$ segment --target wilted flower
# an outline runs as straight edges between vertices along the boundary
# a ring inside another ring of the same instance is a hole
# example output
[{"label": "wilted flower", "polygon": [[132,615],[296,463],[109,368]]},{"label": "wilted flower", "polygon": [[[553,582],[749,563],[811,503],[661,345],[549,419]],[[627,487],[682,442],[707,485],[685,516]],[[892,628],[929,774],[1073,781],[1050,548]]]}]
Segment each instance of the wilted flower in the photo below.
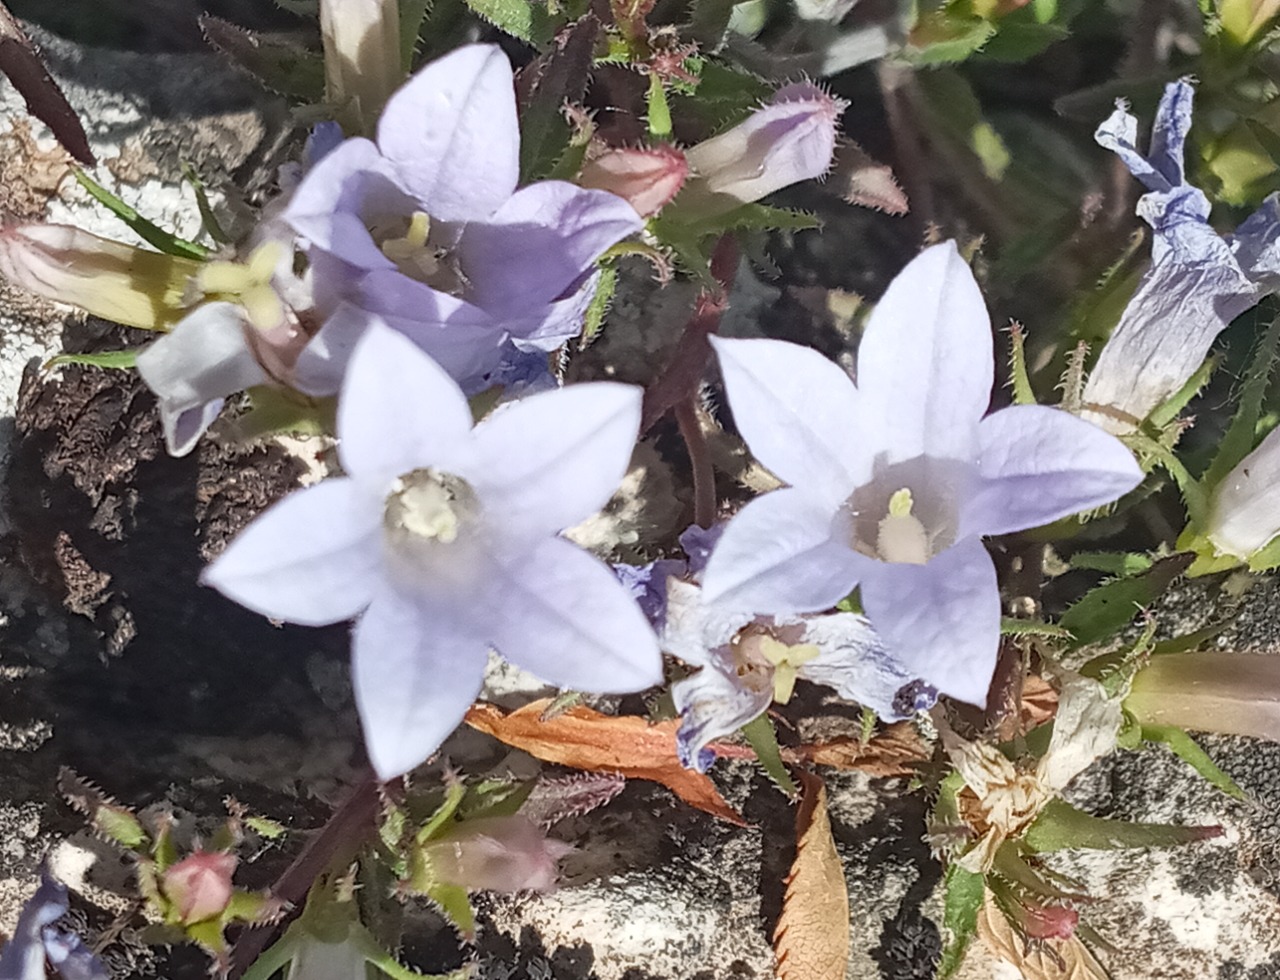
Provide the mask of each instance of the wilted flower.
[{"label": "wilted flower", "polygon": [[520,138],[512,73],[506,55],[495,45],[470,45],[458,49],[424,67],[389,100],[378,125],[377,140],[349,139],[327,155],[301,181],[283,216],[309,244],[308,254],[339,260],[331,285],[363,310],[381,317],[433,356],[466,389],[481,387],[500,361],[508,337],[520,348],[554,349],[580,330],[594,262],[603,251],[642,227],[640,216],[618,196],[557,181],[538,182],[518,190]]},{"label": "wilted flower", "polygon": [[359,615],[353,638],[354,689],[371,760],[383,779],[402,774],[426,759],[459,722],[480,688],[489,646],[552,684],[605,693],[639,690],[661,680],[661,664],[655,638],[643,615],[605,565],[556,535],[604,505],[625,472],[639,427],[640,389],[606,382],[578,385],[534,395],[504,406],[473,428],[466,397],[441,368],[403,336],[376,322],[369,326],[351,359],[338,408],[339,457],[346,475],[288,495],[251,524],[204,573],[203,581],[263,615],[303,625],[323,625]]},{"label": "wilted flower", "polygon": [[1280,429],[1273,429],[1254,450],[1232,469],[1213,490],[1204,533],[1220,554],[1232,555],[1242,560],[1247,560],[1262,549],[1280,533],[1280,445]]},{"label": "wilted flower", "polygon": [[1220,651],[1156,655],[1135,676],[1123,706],[1140,724],[1169,726],[1196,731],[1238,734],[1280,742],[1280,661],[1269,655],[1227,653]]},{"label": "wilted flower", "polygon": [[1097,360],[1083,392],[1084,416],[1117,435],[1132,431],[1153,410],[1178,391],[1202,364],[1214,339],[1230,322],[1280,286],[1280,199],[1274,194],[1230,236],[1223,238],[1207,223],[1211,207],[1203,192],[1186,182],[1184,162],[1185,141],[1191,124],[1193,88],[1186,79],[1167,85],[1156,114],[1148,156],[1136,150],[1137,121],[1121,103],[1094,135],[1101,145],[1113,151],[1149,190],[1138,202],[1137,213],[1153,228],[1152,263]]},{"label": "wilted flower", "polygon": [[622,197],[641,215],[647,217],[655,214],[674,198],[685,183],[689,168],[684,153],[668,143],[649,148],[611,148],[587,160],[581,170],[577,181],[580,186],[608,191]]},{"label": "wilted flower", "polygon": [[672,685],[673,702],[683,721],[677,735],[677,749],[681,764],[705,772],[715,758],[705,745],[737,730],[766,711],[773,701],[787,702],[798,677],[833,688],[840,696],[875,710],[884,720],[898,720],[933,705],[937,693],[914,679],[882,646],[865,617],[852,613],[766,618],[719,608],[704,601],[699,587],[676,577],[667,579],[666,608],[660,642],[663,650],[702,670]]},{"label": "wilted flower", "polygon": [[821,177],[830,169],[835,150],[839,117],[846,104],[813,83],[801,82],[779,88],[765,105],[734,127],[688,149],[685,154],[691,174],[676,205],[684,217],[711,217],[757,200],[777,190],[806,179]]},{"label": "wilted flower", "polygon": [[524,816],[514,815],[499,817],[483,817],[460,822],[444,836],[433,839],[424,845],[424,852],[432,873],[439,881],[473,890],[550,892],[556,888],[559,861],[575,850],[573,846],[546,836],[542,830]]},{"label": "wilted flower", "polygon": [[1036,526],[1113,500],[1139,483],[1141,472],[1131,453],[1117,439],[1065,412],[1041,406],[1013,406],[986,416],[994,372],[992,330],[977,283],[952,242],[928,248],[895,278],[872,314],[859,346],[857,387],[840,368],[811,349],[779,341],[713,339],[734,420],[756,458],[789,486],[754,499],[729,523],[704,573],[704,599],[714,605],[779,616],[828,609],[860,585],[862,606],[885,648],[913,676],[958,699],[984,705],[998,651],[1000,605],[995,570],[980,538]]},{"label": "wilted flower", "polygon": [[53,966],[62,980],[109,980],[108,970],[79,937],[56,925],[69,909],[67,888],[41,868],[41,885],[22,908],[12,938],[0,951],[0,980],[46,980],[46,963]]}]

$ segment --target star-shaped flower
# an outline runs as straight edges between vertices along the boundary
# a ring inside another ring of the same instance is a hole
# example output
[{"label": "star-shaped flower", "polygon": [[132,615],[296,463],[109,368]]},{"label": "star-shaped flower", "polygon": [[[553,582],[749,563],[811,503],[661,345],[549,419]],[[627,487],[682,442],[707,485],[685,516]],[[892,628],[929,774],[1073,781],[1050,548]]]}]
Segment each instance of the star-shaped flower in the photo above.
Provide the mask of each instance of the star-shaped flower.
[{"label": "star-shaped flower", "polygon": [[518,189],[520,144],[512,70],[506,55],[495,45],[467,45],[425,66],[390,98],[379,120],[376,139],[351,138],[330,152],[303,178],[283,217],[317,251],[341,262],[348,271],[343,296],[411,337],[467,389],[482,385],[512,343],[549,351],[580,331],[595,260],[608,248],[642,228],[642,218],[620,196],[559,181],[543,181]]},{"label": "star-shaped flower", "polygon": [[828,609],[859,585],[863,608],[888,652],[913,676],[958,699],[984,705],[997,654],[1000,604],[994,566],[980,538],[1041,525],[1114,500],[1139,482],[1142,473],[1130,452],[1114,437],[1060,409],[1017,405],[986,415],[993,379],[993,337],[982,296],[968,266],[950,241],[925,250],[893,281],[869,320],[858,351],[856,387],[843,370],[811,349],[780,341],[713,339],[735,422],[756,458],[789,486],[754,499],[730,522],[705,569],[704,600],[763,614],[783,615]]},{"label": "star-shaped flower", "polygon": [[351,357],[338,408],[339,458],[347,475],[295,492],[257,518],[205,572],[202,580],[241,604],[270,617],[304,625],[323,625],[358,616],[353,635],[353,682],[370,758],[383,779],[401,774],[425,760],[457,725],[480,689],[488,647],[553,684],[601,693],[636,691],[661,681],[661,662],[655,638],[643,614],[606,565],[557,535],[604,505],[625,472],[639,427],[641,390],[608,382],[582,384],[534,395],[504,406],[473,428],[466,397],[440,366],[386,324],[371,324]]},{"label": "star-shaped flower", "polygon": [[1153,124],[1151,145],[1146,156],[1137,150],[1137,121],[1122,103],[1094,134],[1098,143],[1114,152],[1149,191],[1138,201],[1137,212],[1154,230],[1151,265],[1098,358],[1083,392],[1086,418],[1117,434],[1131,432],[1157,407],[1177,392],[1203,363],[1215,338],[1231,321],[1280,287],[1280,197],[1273,195],[1230,236],[1221,237],[1208,222],[1211,206],[1203,192],[1186,181],[1184,161],[1185,143],[1191,125],[1193,86],[1185,79],[1167,85]]}]

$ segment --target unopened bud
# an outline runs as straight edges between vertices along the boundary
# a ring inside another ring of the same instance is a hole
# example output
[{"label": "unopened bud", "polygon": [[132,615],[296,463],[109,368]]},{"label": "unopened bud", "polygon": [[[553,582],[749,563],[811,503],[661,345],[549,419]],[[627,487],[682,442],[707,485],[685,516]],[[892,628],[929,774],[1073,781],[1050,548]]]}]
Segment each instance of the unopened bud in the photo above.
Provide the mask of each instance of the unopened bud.
[{"label": "unopened bud", "polygon": [[178,921],[185,925],[201,922],[218,916],[228,907],[233,890],[232,877],[238,860],[232,853],[217,851],[197,851],[166,869],[161,878],[161,888],[165,896],[172,904]]},{"label": "unopened bud", "polygon": [[613,148],[590,160],[583,167],[577,183],[584,188],[606,190],[624,198],[643,217],[654,215],[673,199],[684,185],[689,169],[685,155],[675,147],[665,144],[650,148]]},{"label": "unopened bud", "polygon": [[1207,652],[1157,655],[1136,674],[1123,706],[1140,724],[1170,726],[1196,731],[1243,735],[1280,741],[1280,659],[1264,655],[1205,651]]},{"label": "unopened bud", "polygon": [[556,887],[558,862],[574,850],[572,846],[546,836],[538,827],[525,817],[517,816],[479,818],[460,823],[448,836],[431,841],[425,847],[426,856],[433,872],[439,880],[473,890],[550,892]]},{"label": "unopened bud", "polygon": [[75,306],[95,316],[142,329],[164,330],[185,316],[185,295],[189,281],[199,272],[202,263],[105,239],[71,226],[33,223],[0,226],[0,273],[16,285],[52,301]]},{"label": "unopened bud", "polygon": [[398,0],[321,0],[320,8],[327,100],[337,106],[349,102],[350,134],[372,135],[381,110],[391,95],[406,80],[401,58]]},{"label": "unopened bud", "polygon": [[1275,429],[1256,448],[1229,472],[1213,491],[1205,529],[1206,536],[1220,553],[1246,560],[1267,545],[1280,531],[1280,495],[1275,491],[1280,478],[1280,429]]}]

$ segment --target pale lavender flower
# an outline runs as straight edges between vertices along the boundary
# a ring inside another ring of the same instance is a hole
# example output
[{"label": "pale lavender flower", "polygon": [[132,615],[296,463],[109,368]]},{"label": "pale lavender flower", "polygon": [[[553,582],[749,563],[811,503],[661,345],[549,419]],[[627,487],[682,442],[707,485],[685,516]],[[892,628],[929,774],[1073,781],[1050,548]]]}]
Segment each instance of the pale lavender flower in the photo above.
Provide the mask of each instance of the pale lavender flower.
[{"label": "pale lavender flower", "polygon": [[673,576],[667,579],[665,613],[660,638],[663,650],[701,670],[671,686],[674,704],[683,721],[677,733],[677,751],[682,765],[705,772],[715,757],[706,747],[710,741],[729,735],[766,711],[773,700],[786,701],[797,678],[828,686],[844,698],[870,708],[886,721],[899,720],[932,706],[938,693],[917,680],[880,642],[865,616],[852,613],[799,616],[762,617],[706,602],[697,585]]},{"label": "pale lavender flower", "polygon": [[1184,151],[1191,120],[1194,89],[1187,79],[1168,84],[1158,107],[1147,155],[1137,149],[1137,122],[1122,103],[1094,134],[1099,144],[1115,152],[1149,191],[1138,201],[1137,212],[1153,229],[1152,263],[1097,360],[1083,392],[1084,416],[1116,435],[1130,432],[1188,381],[1203,362],[1215,338],[1231,321],[1280,287],[1280,199],[1274,194],[1230,236],[1221,237],[1208,222],[1211,206],[1203,192],[1186,182]]},{"label": "pale lavender flower", "polygon": [[1246,561],[1272,541],[1280,532],[1280,429],[1273,429],[1252,452],[1231,470],[1213,490],[1204,532],[1219,554],[1227,554]]},{"label": "pale lavender flower", "polygon": [[520,145],[512,71],[506,55],[495,45],[464,46],[424,67],[389,99],[378,125],[377,140],[349,139],[331,152],[301,181],[284,217],[309,244],[309,252],[339,259],[350,272],[338,285],[347,299],[409,336],[468,390],[482,387],[501,359],[504,342],[509,339],[518,347],[551,350],[579,332],[591,292],[594,263],[603,251],[643,227],[639,214],[618,196],[557,181],[538,182],[517,190]]},{"label": "pale lavender flower", "polygon": [[13,936],[0,951],[0,980],[46,980],[46,963],[52,966],[63,980],[110,980],[107,969],[78,936],[56,924],[69,910],[67,888],[42,868],[40,886],[22,908]]},{"label": "pale lavender flower", "polygon": [[980,538],[1040,525],[1112,501],[1138,484],[1142,473],[1130,452],[1116,438],[1065,412],[1042,406],[1013,406],[986,416],[994,374],[992,331],[980,290],[953,242],[926,249],[895,278],[871,315],[859,347],[857,387],[840,368],[811,349],[779,341],[713,339],[735,422],[756,458],[789,486],[754,499],[730,522],[708,564],[703,581],[706,602],[760,614],[786,615],[828,609],[859,585],[862,605],[882,643],[907,672],[957,699],[984,705],[997,654],[1000,605],[994,566]]},{"label": "pale lavender flower", "polygon": [[583,384],[538,394],[504,406],[473,428],[466,397],[444,371],[403,336],[376,321],[369,325],[350,360],[338,407],[339,459],[347,475],[293,493],[258,517],[205,572],[201,580],[262,615],[302,625],[323,625],[358,616],[353,637],[354,688],[370,757],[378,774],[388,779],[424,762],[459,722],[480,688],[489,647],[552,684],[603,693],[637,691],[662,679],[656,639],[643,614],[604,564],[557,535],[604,505],[625,472],[639,427],[640,389],[607,382]]}]

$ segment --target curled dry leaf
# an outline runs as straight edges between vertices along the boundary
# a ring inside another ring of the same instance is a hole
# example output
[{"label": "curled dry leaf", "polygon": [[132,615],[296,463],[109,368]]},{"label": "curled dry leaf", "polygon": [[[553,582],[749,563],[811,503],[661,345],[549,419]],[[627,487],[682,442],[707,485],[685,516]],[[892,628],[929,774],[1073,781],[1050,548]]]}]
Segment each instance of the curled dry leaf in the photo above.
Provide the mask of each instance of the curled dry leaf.
[{"label": "curled dry leaf", "polygon": [[820,777],[802,770],[799,775],[802,792],[796,823],[797,851],[787,879],[783,908],[773,936],[779,980],[844,980],[849,956],[849,899],[841,862],[835,844],[827,811],[825,787]]},{"label": "curled dry leaf", "polygon": [[997,955],[1018,969],[1025,980],[1110,980],[1110,975],[1077,934],[1063,940],[1042,940],[1030,944],[1016,933],[1013,927],[988,895],[978,916],[977,932],[982,941]]},{"label": "curled dry leaf", "polygon": [[[879,777],[907,776],[915,773],[915,764],[929,760],[931,751],[911,722],[899,722],[891,725],[865,742],[857,737],[849,736],[781,748],[782,759],[791,765],[802,764],[826,766],[841,770],[857,770]],[[755,754],[749,746],[717,740],[708,746],[719,758],[753,759]]]},{"label": "curled dry leaf", "polygon": [[541,715],[552,701],[545,698],[508,713],[496,706],[479,702],[468,711],[465,720],[470,726],[544,761],[594,772],[616,772],[628,778],[644,779],[664,785],[688,804],[729,822],[745,826],[745,820],[726,802],[706,775],[681,767],[676,754],[675,733],[680,723],[678,719],[652,724],[638,716],[610,716],[579,705],[544,721]]}]

